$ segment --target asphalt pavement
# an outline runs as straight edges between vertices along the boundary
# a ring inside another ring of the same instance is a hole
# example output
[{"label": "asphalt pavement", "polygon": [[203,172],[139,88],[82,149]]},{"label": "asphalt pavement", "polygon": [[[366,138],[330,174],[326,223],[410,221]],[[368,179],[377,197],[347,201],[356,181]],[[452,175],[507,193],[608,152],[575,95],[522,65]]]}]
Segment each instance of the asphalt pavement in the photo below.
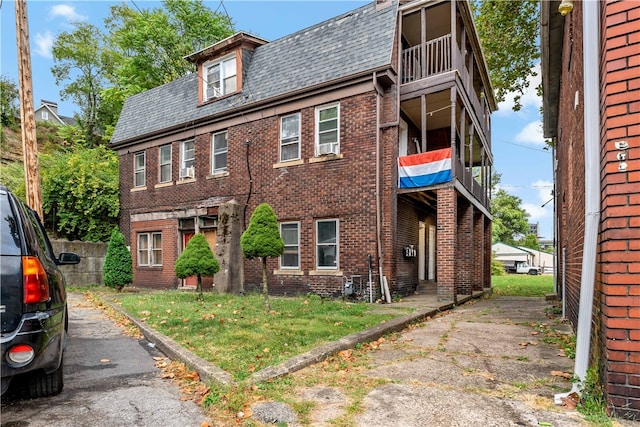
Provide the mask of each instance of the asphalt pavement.
[{"label": "asphalt pavement", "polygon": [[31,400],[23,397],[18,383],[3,397],[0,418],[2,427],[129,427],[133,426],[198,427],[207,419],[202,410],[191,401],[182,401],[178,387],[169,380],[161,378],[161,372],[156,366],[154,357],[164,357],[146,340],[129,337],[103,313],[85,300],[81,294],[69,293],[69,331],[67,347],[65,354],[65,385],[63,391],[56,396]]}]

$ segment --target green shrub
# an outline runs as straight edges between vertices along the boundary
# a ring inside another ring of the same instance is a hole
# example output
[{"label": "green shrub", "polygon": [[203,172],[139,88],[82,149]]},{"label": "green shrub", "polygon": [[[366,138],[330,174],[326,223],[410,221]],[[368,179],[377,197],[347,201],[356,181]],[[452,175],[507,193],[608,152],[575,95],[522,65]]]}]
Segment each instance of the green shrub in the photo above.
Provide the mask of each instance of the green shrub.
[{"label": "green shrub", "polygon": [[263,288],[263,295],[265,299],[265,306],[267,311],[270,311],[268,296],[267,263],[267,257],[277,257],[283,254],[284,250],[284,243],[280,235],[276,214],[268,203],[262,203],[256,208],[251,217],[249,226],[241,236],[241,246],[245,257],[249,259],[260,258],[262,262]]},{"label": "green shrub", "polygon": [[131,254],[127,247],[123,234],[118,229],[114,229],[111,235],[108,246],[103,271],[104,284],[109,287],[115,288],[119,291],[125,286],[133,283],[132,259]]},{"label": "green shrub", "polygon": [[190,239],[184,250],[177,260],[175,266],[175,273],[178,278],[183,279],[188,277],[197,276],[197,289],[202,300],[202,276],[212,276],[219,271],[219,264],[203,234],[197,234]]}]

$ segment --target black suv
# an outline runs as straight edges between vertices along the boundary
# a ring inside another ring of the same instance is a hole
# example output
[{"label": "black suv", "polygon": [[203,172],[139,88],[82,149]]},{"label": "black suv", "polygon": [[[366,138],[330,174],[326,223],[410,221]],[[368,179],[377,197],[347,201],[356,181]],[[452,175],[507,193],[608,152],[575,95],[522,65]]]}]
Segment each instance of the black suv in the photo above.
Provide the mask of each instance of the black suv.
[{"label": "black suv", "polygon": [[68,320],[66,293],[64,279],[58,267],[63,264],[77,264],[81,258],[75,253],[62,253],[56,259],[49,240],[36,212],[29,208],[4,186],[0,185],[0,316],[1,393],[5,394],[13,378],[25,385],[30,397],[57,395],[63,389],[63,353],[66,343]]}]

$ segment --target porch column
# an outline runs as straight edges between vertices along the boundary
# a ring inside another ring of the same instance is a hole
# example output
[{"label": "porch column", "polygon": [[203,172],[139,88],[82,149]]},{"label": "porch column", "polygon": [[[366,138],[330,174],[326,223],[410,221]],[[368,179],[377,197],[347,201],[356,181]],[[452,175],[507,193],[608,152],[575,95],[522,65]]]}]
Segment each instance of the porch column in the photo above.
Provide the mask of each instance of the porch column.
[{"label": "porch column", "polygon": [[492,222],[487,218],[489,217],[484,217],[484,269],[485,273],[484,277],[483,288],[491,288],[491,264],[492,242]]},{"label": "porch column", "polygon": [[456,261],[456,294],[465,295],[472,295],[472,283],[474,267],[474,258],[475,246],[473,240],[473,205],[466,200],[458,202],[457,244],[458,250],[455,257]]},{"label": "porch column", "polygon": [[473,280],[472,287],[473,291],[482,291],[484,284],[484,277],[486,273],[485,266],[485,258],[487,254],[485,250],[485,227],[484,222],[485,216],[479,211],[474,212],[473,235]]},{"label": "porch column", "polygon": [[451,128],[450,137],[450,142],[452,150],[451,159],[452,157],[452,176],[455,178],[459,176],[457,169],[459,167],[454,159],[457,159],[460,154],[456,149],[456,128],[457,124],[456,117],[456,107],[457,93],[456,88],[454,85],[450,90],[451,111],[450,124]]},{"label": "porch column", "polygon": [[438,301],[451,301],[456,302],[455,287],[455,262],[457,251],[456,218],[457,218],[457,201],[456,192],[453,187],[446,187],[437,190],[437,235],[436,233],[437,251],[436,258],[437,264],[436,268],[437,274],[437,295]]},{"label": "porch column", "polygon": [[424,93],[421,97],[421,149],[423,153],[427,151],[428,146],[427,145],[427,107],[426,96]]}]

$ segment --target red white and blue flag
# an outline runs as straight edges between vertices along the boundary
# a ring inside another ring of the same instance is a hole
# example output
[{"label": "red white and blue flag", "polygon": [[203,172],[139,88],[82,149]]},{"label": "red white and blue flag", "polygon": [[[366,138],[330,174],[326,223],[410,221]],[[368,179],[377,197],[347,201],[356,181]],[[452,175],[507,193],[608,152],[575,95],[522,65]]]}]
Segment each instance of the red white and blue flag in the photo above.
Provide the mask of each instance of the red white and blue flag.
[{"label": "red white and blue flag", "polygon": [[451,147],[402,157],[398,157],[399,188],[417,188],[452,181],[451,156]]}]

